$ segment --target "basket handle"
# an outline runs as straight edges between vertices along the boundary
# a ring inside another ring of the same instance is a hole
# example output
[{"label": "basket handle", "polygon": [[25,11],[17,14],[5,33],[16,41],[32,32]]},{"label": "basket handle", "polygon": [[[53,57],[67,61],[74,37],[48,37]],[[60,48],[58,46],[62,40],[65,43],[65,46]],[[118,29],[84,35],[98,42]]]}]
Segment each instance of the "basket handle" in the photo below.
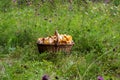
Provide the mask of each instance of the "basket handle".
[{"label": "basket handle", "polygon": [[56,43],[55,41],[55,45],[58,45],[59,43],[59,34],[57,30],[55,30],[55,34],[57,38]]}]

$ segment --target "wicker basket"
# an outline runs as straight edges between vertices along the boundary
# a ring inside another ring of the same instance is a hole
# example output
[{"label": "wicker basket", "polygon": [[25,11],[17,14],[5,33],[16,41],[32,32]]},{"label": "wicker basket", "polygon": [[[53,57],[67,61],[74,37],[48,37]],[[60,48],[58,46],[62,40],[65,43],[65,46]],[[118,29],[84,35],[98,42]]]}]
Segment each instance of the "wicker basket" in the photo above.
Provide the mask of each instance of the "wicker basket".
[{"label": "wicker basket", "polygon": [[[46,52],[59,52],[59,51],[63,52],[70,53],[71,49],[74,44],[74,42],[71,44],[59,44],[58,42],[58,38],[57,39],[57,40],[55,44],[41,44],[37,43],[38,48],[39,52],[39,53]],[[56,30],[55,35],[58,37],[58,33]]]},{"label": "wicker basket", "polygon": [[60,51],[69,53],[71,49],[74,44],[64,45],[57,45],[43,44],[38,44],[37,42],[38,49],[40,53],[48,51],[46,52],[59,52]]}]

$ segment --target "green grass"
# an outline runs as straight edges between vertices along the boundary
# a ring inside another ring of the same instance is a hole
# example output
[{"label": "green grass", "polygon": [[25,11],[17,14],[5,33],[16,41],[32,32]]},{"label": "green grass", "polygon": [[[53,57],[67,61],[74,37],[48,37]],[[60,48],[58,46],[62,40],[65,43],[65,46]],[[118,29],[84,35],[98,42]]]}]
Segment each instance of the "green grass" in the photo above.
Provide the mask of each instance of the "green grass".
[{"label": "green grass", "polygon": [[[89,2],[88,4],[82,4],[79,8],[77,4],[72,4],[73,9],[69,11],[69,4],[67,3],[62,4],[58,5],[54,8],[49,4],[47,3],[41,4],[41,7],[35,6],[36,5],[26,6],[20,8],[14,5],[9,9],[5,13],[2,9],[0,12],[0,80],[41,80],[42,76],[46,74],[48,74],[49,75],[51,80],[56,80],[55,77],[57,77],[61,80],[96,80],[98,76],[102,76],[105,80],[119,80],[120,76],[120,62],[119,64],[120,58],[120,22],[120,5],[116,6],[112,4],[94,3]],[[45,37],[51,35],[53,35],[56,28],[60,34],[71,34],[75,43],[70,54],[68,54],[60,52],[53,54],[45,52],[41,54],[38,52],[36,44],[37,38],[41,37]]]}]

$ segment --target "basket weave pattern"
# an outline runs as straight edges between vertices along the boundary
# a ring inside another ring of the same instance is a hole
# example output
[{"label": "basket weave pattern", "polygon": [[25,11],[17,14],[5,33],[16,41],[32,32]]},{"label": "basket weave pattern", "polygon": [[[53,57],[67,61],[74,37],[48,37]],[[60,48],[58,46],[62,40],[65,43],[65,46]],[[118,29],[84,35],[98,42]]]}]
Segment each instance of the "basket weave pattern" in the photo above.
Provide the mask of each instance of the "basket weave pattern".
[{"label": "basket weave pattern", "polygon": [[48,44],[50,45],[42,44],[37,44],[39,52],[41,53],[46,51],[49,52],[56,52],[60,51],[69,53],[73,45],[74,44],[64,45],[52,45]]}]

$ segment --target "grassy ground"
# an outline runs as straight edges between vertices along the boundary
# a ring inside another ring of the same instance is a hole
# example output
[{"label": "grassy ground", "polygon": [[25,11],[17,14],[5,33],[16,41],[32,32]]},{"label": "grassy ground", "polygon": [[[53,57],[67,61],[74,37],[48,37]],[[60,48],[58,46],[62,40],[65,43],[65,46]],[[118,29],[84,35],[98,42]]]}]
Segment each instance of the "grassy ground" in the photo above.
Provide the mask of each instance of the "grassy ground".
[{"label": "grassy ground", "polygon": [[[53,80],[59,79],[60,80],[96,80],[98,76],[102,76],[106,80],[119,80],[120,78],[120,42],[120,5],[116,6],[112,4],[94,3],[88,2],[90,3],[78,5],[73,4],[71,5],[67,3],[57,5],[53,6],[47,3],[39,5],[34,5],[22,7],[14,5],[12,5],[10,9],[1,10],[0,13],[0,80],[41,80],[42,76],[46,74],[49,75],[50,79]],[[75,43],[70,54],[69,55],[65,53],[60,52],[51,54],[46,52],[39,54],[36,44],[37,38],[41,37],[45,37],[53,34],[56,29],[62,34],[68,34],[72,35]]]}]

